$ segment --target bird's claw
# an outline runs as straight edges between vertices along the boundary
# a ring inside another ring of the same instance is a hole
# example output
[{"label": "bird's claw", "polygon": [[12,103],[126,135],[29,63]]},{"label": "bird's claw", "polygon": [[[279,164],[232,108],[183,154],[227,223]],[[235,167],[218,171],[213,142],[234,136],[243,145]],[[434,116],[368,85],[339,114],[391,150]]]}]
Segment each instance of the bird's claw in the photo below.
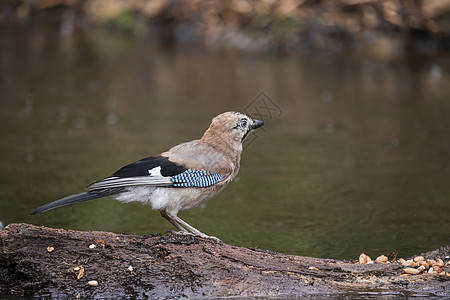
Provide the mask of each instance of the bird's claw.
[{"label": "bird's claw", "polygon": [[205,234],[201,233],[203,234],[199,234],[198,236],[206,239],[209,239],[217,243],[223,244],[222,243],[224,242],[218,238],[214,236],[209,236]]},{"label": "bird's claw", "polygon": [[200,237],[205,239],[209,239],[217,243],[223,244],[222,243],[224,242],[218,238],[214,236],[210,236],[203,233],[193,233],[186,231],[169,231],[170,233],[180,235],[187,235]]},{"label": "bird's claw", "polygon": [[189,235],[194,236],[194,234],[190,232],[186,231],[175,231],[169,230],[168,233],[178,235]]}]

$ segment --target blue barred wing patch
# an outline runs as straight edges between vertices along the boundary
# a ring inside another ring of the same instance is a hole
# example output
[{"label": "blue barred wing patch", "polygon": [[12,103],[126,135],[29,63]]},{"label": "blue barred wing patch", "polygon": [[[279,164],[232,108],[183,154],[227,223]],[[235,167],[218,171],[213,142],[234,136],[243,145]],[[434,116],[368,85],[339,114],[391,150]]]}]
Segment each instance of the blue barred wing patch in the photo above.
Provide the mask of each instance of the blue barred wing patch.
[{"label": "blue barred wing patch", "polygon": [[226,175],[216,174],[208,171],[200,170],[195,170],[189,169],[176,175],[171,178],[174,187],[208,187],[213,185],[224,179]]}]

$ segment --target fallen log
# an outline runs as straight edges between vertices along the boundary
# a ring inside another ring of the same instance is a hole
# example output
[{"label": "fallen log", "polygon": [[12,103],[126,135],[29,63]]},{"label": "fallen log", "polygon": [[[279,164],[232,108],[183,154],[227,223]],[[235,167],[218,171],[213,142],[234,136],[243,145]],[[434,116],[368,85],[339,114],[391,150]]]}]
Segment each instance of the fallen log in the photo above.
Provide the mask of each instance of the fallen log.
[{"label": "fallen log", "polygon": [[[36,296],[66,297],[143,298],[166,297],[172,298],[187,297],[261,296],[326,295],[334,294],[405,295],[450,296],[450,281],[447,277],[436,274],[405,275],[401,263],[371,264],[359,264],[355,262],[287,255],[273,252],[221,244],[189,235],[174,234],[145,236],[94,231],[86,232],[49,228],[25,224],[11,224],[0,231],[0,292],[18,292]],[[450,247],[446,246],[423,255],[432,259],[443,258],[447,263]]]}]

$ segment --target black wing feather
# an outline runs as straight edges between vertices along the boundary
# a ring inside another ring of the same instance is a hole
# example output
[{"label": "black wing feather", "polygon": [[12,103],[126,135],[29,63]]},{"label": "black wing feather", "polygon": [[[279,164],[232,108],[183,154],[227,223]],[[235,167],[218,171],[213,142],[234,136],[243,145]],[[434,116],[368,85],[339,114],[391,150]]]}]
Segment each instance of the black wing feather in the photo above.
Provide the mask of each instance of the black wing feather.
[{"label": "black wing feather", "polygon": [[138,161],[125,166],[120,169],[110,176],[113,177],[118,177],[122,178],[131,177],[147,176],[149,175],[148,171],[156,167],[161,166],[161,176],[174,176],[183,172],[186,171],[186,168],[180,165],[170,161],[167,157],[159,156],[153,156],[151,157],[144,158]]}]

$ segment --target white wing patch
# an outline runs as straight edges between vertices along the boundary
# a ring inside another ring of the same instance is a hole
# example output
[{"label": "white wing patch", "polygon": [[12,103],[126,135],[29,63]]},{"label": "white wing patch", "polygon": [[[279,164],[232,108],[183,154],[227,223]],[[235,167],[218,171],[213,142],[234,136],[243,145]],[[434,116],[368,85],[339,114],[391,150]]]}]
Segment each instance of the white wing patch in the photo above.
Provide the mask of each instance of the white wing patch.
[{"label": "white wing patch", "polygon": [[153,168],[149,170],[148,169],[149,176],[154,176],[165,177],[161,175],[161,167],[159,166],[154,168]]}]

